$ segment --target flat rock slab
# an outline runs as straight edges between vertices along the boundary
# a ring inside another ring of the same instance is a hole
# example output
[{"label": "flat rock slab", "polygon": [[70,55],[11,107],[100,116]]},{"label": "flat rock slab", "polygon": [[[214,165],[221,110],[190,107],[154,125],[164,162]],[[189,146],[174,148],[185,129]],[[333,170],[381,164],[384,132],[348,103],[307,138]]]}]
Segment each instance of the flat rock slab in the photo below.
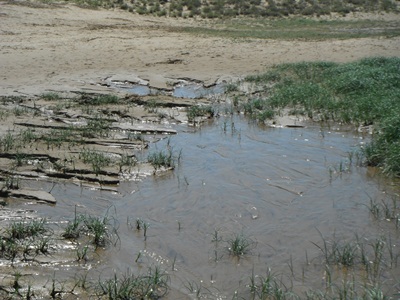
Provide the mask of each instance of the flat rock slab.
[{"label": "flat rock slab", "polygon": [[141,78],[136,75],[132,74],[128,75],[115,74],[110,77],[106,78],[104,81],[112,83],[113,82],[123,82],[121,83],[127,82],[136,84],[143,85],[147,86],[149,83],[149,81]]},{"label": "flat rock slab", "polygon": [[32,199],[38,201],[42,201],[47,203],[54,204],[56,203],[56,199],[49,193],[45,191],[39,190],[23,189],[19,189],[17,190],[12,190],[8,191],[8,196],[11,197],[17,198]]}]

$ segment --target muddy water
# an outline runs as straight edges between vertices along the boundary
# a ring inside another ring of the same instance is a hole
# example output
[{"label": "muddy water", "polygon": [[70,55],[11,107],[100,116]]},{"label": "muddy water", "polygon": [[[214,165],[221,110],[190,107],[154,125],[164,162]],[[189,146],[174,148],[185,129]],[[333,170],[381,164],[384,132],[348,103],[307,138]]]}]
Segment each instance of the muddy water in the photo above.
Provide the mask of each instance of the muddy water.
[{"label": "muddy water", "polygon": [[[324,285],[324,269],[320,261],[320,251],[313,243],[321,244],[320,232],[327,237],[354,238],[354,234],[371,239],[377,237],[387,229],[387,224],[378,223],[372,219],[366,206],[371,198],[383,197],[384,186],[380,179],[367,169],[353,165],[339,175],[341,161],[343,170],[347,165],[349,152],[366,142],[366,136],[337,128],[322,128],[312,125],[305,128],[261,128],[241,117],[221,118],[210,124],[189,132],[184,128],[177,128],[179,133],[168,141],[177,153],[182,150],[181,161],[175,171],[138,182],[126,182],[120,185],[117,193],[93,191],[76,186],[59,184],[53,187],[52,193],[58,200],[57,206],[34,206],[42,215],[50,215],[53,220],[65,220],[72,217],[75,204],[79,210],[101,215],[111,204],[113,213],[119,224],[120,245],[103,252],[97,259],[101,262],[93,266],[97,271],[93,277],[124,271],[128,268],[137,272],[144,272],[148,266],[161,265],[171,276],[170,285],[173,289],[168,299],[180,299],[195,298],[195,293],[189,285],[201,287],[200,294],[211,299],[231,299],[235,291],[246,289],[251,273],[265,275],[269,268],[286,280],[291,273],[290,264],[294,273],[290,281],[299,293],[309,288],[322,289]],[[240,233],[254,241],[250,253],[239,259],[229,256],[227,240]],[[138,232],[127,225],[127,221],[134,223],[137,217],[149,224],[146,240],[142,231]],[[162,150],[167,143],[166,139],[152,146]],[[221,239],[213,242],[216,231]],[[394,242],[399,242],[399,236],[393,235]],[[67,269],[66,274],[73,273],[73,269]],[[305,265],[307,256],[310,266]]]}]

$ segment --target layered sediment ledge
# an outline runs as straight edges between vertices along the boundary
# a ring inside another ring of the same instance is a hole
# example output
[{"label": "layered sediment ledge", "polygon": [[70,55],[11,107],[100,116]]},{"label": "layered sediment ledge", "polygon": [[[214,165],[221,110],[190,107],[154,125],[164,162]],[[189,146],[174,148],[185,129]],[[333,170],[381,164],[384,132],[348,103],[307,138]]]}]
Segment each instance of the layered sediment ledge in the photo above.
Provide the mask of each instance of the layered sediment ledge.
[{"label": "layered sediment ledge", "polygon": [[[192,100],[167,96],[152,97],[128,95],[120,98],[114,94],[78,93],[73,96],[49,92],[37,96],[25,97],[0,97],[1,116],[0,121],[0,182],[1,180],[3,197],[22,198],[49,203],[57,202],[50,193],[26,189],[21,183],[25,179],[78,182],[82,186],[114,191],[113,186],[118,186],[122,180],[137,180],[150,174],[154,174],[171,169],[171,165],[163,166],[163,162],[149,161],[143,151],[151,144],[173,135],[177,134],[176,125],[188,122],[187,109]],[[168,149],[161,149],[160,155],[170,155],[169,159],[174,159],[174,154]],[[210,101],[204,98],[197,101],[206,105]]]},{"label": "layered sediment ledge", "polygon": [[11,189],[0,192],[0,194],[3,196],[1,197],[20,198],[26,200],[34,200],[34,201],[46,203],[51,204],[56,204],[56,200],[50,193],[45,191],[39,190],[28,189],[24,188],[25,189]]}]

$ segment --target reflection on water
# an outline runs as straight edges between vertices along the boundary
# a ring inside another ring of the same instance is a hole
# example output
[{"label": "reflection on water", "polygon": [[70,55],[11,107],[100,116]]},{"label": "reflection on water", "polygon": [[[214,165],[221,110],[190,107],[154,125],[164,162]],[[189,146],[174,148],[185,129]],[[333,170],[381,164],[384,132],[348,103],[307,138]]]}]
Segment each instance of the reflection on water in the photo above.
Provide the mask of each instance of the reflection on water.
[{"label": "reflection on water", "polygon": [[[54,190],[57,198],[68,199],[68,207],[63,200],[57,206],[61,212],[63,207],[71,215],[71,203],[77,203],[94,211],[113,205],[119,222],[120,247],[112,248],[104,257],[103,273],[113,270],[125,271],[127,267],[142,273],[148,265],[161,265],[171,274],[171,287],[187,295],[191,293],[188,288],[189,283],[201,284],[211,299],[216,299],[218,294],[224,299],[231,299],[235,290],[243,287],[252,273],[265,275],[269,268],[280,274],[289,274],[291,267],[297,275],[290,281],[300,292],[309,287],[324,288],[324,268],[304,269],[306,259],[317,261],[321,253],[313,243],[321,243],[321,235],[330,237],[334,234],[343,238],[352,238],[356,234],[367,239],[379,236],[384,228],[373,221],[366,206],[371,198],[383,197],[377,178],[369,177],[367,168],[349,166],[348,153],[365,142],[366,137],[334,129],[314,127],[302,128],[262,128],[239,117],[229,119],[220,118],[211,125],[200,128],[194,133],[181,132],[169,141],[176,152],[182,151],[182,160],[175,171],[140,182],[125,182],[119,186],[119,194],[83,191],[81,195],[77,189]],[[234,259],[229,255],[226,241],[236,234],[243,234],[255,242],[250,253],[240,260]],[[139,219],[149,223],[147,238],[127,225],[127,221]],[[170,299],[185,299],[185,296],[172,293]],[[153,146],[162,149],[168,141],[164,140]],[[140,259],[135,262],[140,252]]]},{"label": "reflection on water", "polygon": [[145,96],[150,95],[154,93],[150,87],[143,85],[134,85],[131,87],[126,89],[127,92],[136,95],[141,96]]},{"label": "reflection on water", "polygon": [[221,94],[223,93],[225,88],[225,84],[220,84],[214,85],[210,87],[206,87],[202,84],[193,83],[191,84],[186,84],[178,85],[174,87],[173,96],[181,98],[190,98],[192,99],[204,97],[212,95],[216,95]]}]

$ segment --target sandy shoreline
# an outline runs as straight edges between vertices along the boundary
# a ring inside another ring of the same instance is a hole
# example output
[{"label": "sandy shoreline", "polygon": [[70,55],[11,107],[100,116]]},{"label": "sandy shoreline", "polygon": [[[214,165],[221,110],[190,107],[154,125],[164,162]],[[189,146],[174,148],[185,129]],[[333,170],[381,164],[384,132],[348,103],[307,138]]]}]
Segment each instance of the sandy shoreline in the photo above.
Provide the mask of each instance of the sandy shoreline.
[{"label": "sandy shoreline", "polygon": [[106,89],[96,84],[109,77],[117,75],[122,78],[138,78],[146,80],[152,86],[164,88],[170,82],[179,78],[192,78],[209,84],[219,80],[230,81],[248,74],[261,72],[271,65],[284,62],[323,60],[345,62],[369,56],[397,56],[400,49],[400,38],[368,38],[358,39],[308,42],[301,41],[251,40],[235,40],[223,38],[198,36],[167,30],[172,26],[191,25],[195,20],[181,20],[135,15],[124,11],[92,10],[84,9],[74,6],[33,7],[0,3],[0,68],[2,72],[0,95],[9,95],[38,94],[48,91],[100,91]]}]

